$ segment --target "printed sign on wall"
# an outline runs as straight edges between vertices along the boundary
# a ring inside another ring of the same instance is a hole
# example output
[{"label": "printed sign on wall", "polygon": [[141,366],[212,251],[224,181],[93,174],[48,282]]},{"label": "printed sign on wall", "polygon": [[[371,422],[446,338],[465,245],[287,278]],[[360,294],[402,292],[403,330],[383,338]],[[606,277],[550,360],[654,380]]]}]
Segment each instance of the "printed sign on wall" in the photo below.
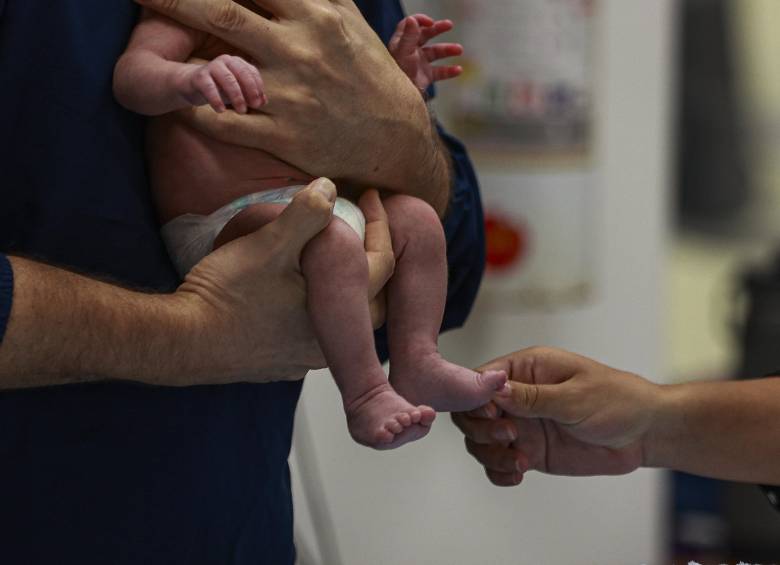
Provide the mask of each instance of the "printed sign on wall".
[{"label": "printed sign on wall", "polygon": [[441,0],[442,11],[456,22],[457,40],[464,44],[463,76],[451,85],[442,86],[439,93],[450,118],[447,123],[467,144],[477,162],[482,184],[486,218],[487,272],[480,299],[501,309],[555,309],[587,302],[593,291],[595,219],[592,152],[594,123],[593,35],[596,5],[594,0]]}]

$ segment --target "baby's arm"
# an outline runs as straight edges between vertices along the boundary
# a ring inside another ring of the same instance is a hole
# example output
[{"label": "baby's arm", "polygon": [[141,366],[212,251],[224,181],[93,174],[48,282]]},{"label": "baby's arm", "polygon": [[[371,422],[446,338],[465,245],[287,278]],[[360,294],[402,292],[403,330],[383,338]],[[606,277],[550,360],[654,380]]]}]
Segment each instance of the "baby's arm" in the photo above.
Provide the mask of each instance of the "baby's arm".
[{"label": "baby's arm", "polygon": [[147,115],[160,115],[190,106],[209,104],[218,112],[224,111],[228,102],[238,112],[245,113],[248,107],[257,109],[266,102],[261,76],[257,68],[237,56],[222,55],[210,62],[203,64],[185,63],[204,38],[201,33],[185,27],[165,17],[145,11],[141,20],[133,32],[127,49],[117,63],[114,73],[114,94],[122,105],[136,112]]},{"label": "baby's arm", "polygon": [[389,43],[388,48],[400,67],[421,91],[425,91],[433,82],[458,77],[462,72],[462,67],[454,65],[433,66],[433,62],[444,58],[462,55],[463,47],[457,43],[442,43],[427,45],[428,41],[437,36],[453,29],[453,23],[449,20],[440,20],[436,21],[424,14],[417,14],[405,18],[399,22],[396,30]]}]

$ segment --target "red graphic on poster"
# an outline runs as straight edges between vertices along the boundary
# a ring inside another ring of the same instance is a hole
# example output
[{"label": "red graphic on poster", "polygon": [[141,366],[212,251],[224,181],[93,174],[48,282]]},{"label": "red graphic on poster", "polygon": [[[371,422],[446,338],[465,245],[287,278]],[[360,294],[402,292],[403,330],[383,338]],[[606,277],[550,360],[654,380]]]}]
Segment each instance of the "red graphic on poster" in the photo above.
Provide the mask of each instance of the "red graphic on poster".
[{"label": "red graphic on poster", "polygon": [[525,227],[519,225],[506,218],[491,214],[486,214],[485,223],[487,258],[487,267],[492,270],[503,270],[515,266],[523,260],[528,248],[528,233]]}]

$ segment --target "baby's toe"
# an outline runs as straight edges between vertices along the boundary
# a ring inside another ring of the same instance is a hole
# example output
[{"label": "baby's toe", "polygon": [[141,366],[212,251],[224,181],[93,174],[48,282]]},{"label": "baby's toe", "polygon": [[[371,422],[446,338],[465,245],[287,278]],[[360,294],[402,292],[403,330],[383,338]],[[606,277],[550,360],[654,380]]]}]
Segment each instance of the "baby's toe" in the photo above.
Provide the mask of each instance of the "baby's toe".
[{"label": "baby's toe", "polygon": [[412,418],[410,414],[405,412],[399,413],[396,417],[396,419],[404,428],[409,427],[412,423]]},{"label": "baby's toe", "polygon": [[400,434],[403,429],[402,425],[397,419],[394,419],[387,421],[384,428],[393,434]]},{"label": "baby's toe", "polygon": [[421,417],[419,423],[425,426],[430,426],[436,418],[436,413],[434,409],[430,407],[426,406],[421,406],[420,409]]}]

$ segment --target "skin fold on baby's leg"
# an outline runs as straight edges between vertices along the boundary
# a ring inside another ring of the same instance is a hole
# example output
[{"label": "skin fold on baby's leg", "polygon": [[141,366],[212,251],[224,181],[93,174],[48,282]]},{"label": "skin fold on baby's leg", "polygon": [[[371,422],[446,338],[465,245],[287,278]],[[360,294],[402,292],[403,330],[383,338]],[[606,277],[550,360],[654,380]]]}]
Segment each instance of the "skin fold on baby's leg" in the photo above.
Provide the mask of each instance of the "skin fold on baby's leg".
[{"label": "skin fold on baby's leg", "polygon": [[489,371],[482,374],[446,361],[438,352],[437,340],[443,316],[446,297],[447,273],[445,237],[440,221],[432,208],[419,199],[403,195],[394,195],[383,201],[388,217],[397,266],[387,288],[387,317],[390,359],[390,381],[395,389],[410,402],[431,405],[436,411],[467,411],[486,404],[496,391],[504,387],[507,377],[504,372]]},{"label": "skin fold on baby's leg", "polygon": [[[368,264],[361,239],[346,223],[334,217],[329,226],[307,245],[301,257],[301,267],[307,283],[308,307],[314,330],[335,380],[341,392],[350,433],[356,442],[378,449],[392,449],[427,435],[436,413],[430,406],[412,404],[396,393],[389,383],[376,355],[368,301]],[[215,243],[215,247],[253,231],[274,219],[285,206],[277,204],[259,204],[251,207],[239,214],[222,230]]]}]

